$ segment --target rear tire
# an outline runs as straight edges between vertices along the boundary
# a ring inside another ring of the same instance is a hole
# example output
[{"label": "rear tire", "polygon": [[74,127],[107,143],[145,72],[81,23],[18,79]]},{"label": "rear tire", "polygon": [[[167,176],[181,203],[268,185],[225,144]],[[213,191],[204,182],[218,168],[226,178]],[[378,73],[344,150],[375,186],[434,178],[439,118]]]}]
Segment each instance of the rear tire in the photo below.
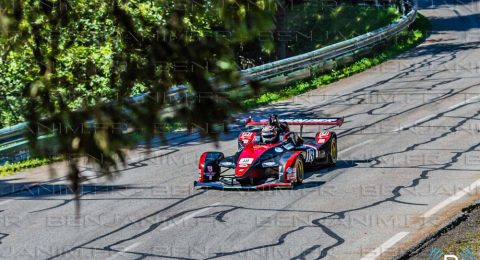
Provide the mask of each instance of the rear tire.
[{"label": "rear tire", "polygon": [[302,159],[301,158],[297,158],[295,164],[296,176],[296,180],[294,183],[295,187],[296,186],[300,185],[303,181],[304,177],[304,164]]},{"label": "rear tire", "polygon": [[330,141],[329,149],[328,154],[328,161],[327,165],[332,167],[336,165],[337,161],[338,152],[337,151],[337,139],[334,135]]}]

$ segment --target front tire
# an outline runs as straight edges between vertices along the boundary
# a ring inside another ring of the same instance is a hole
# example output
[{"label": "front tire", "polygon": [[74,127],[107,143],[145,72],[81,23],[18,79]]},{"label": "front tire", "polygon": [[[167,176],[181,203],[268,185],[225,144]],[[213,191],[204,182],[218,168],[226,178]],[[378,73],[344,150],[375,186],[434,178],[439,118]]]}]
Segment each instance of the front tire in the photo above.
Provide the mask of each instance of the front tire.
[{"label": "front tire", "polygon": [[302,159],[301,158],[297,158],[295,164],[296,176],[296,180],[294,183],[295,187],[296,186],[300,185],[303,181],[304,177],[304,164]]}]

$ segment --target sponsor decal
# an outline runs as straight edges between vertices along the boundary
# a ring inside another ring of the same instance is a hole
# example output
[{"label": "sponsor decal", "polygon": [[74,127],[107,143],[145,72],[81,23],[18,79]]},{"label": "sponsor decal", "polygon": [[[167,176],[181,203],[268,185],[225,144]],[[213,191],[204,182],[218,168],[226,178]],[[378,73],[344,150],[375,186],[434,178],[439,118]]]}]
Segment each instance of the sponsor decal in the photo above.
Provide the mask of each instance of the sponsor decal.
[{"label": "sponsor decal", "polygon": [[238,163],[241,164],[251,164],[253,162],[253,158],[241,158]]},{"label": "sponsor decal", "polygon": [[252,141],[252,140],[255,136],[256,135],[252,132],[242,132],[239,137],[239,140],[243,146],[247,145],[248,143]]},{"label": "sponsor decal", "polygon": [[239,164],[239,167],[246,168],[244,167],[248,167],[248,164]]},{"label": "sponsor decal", "polygon": [[288,174],[288,179],[293,182],[295,182],[297,179],[297,175],[296,168],[293,168],[292,172]]},{"label": "sponsor decal", "polygon": [[212,180],[215,175],[215,173],[213,172],[208,172],[204,174],[209,178],[207,179]]},{"label": "sponsor decal", "polygon": [[240,139],[249,139],[253,134],[253,132],[242,132],[241,137],[240,135]]},{"label": "sponsor decal", "polygon": [[[292,124],[303,124],[301,123],[307,124],[311,123],[312,124],[333,123],[335,123],[339,121],[339,119],[333,118],[319,118],[315,119],[284,119],[280,120],[280,122],[284,122]],[[260,121],[251,121],[246,123],[249,124],[256,124],[254,123],[261,124],[267,124],[269,120],[265,119],[261,119]]]},{"label": "sponsor decal", "polygon": [[316,139],[317,143],[322,144],[324,144],[330,137],[332,135],[331,132],[319,132],[316,137]]},{"label": "sponsor decal", "polygon": [[211,166],[207,166],[207,171],[209,172],[213,172],[213,167]]},{"label": "sponsor decal", "polygon": [[276,151],[274,152],[281,153],[284,151],[281,147],[277,147],[274,149]]},{"label": "sponsor decal", "polygon": [[336,119],[283,119],[285,120],[281,120],[281,121],[289,123],[317,123],[315,122],[324,123],[331,123],[339,121]]}]

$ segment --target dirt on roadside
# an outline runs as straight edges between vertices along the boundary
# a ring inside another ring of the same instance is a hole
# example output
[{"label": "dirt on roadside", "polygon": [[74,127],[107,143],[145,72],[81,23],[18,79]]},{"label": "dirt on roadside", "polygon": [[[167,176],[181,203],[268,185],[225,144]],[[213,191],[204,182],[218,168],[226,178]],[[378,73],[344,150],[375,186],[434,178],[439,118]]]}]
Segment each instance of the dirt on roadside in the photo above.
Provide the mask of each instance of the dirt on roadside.
[{"label": "dirt on roadside", "polygon": [[407,257],[401,259],[444,259],[443,255],[455,255],[460,259],[480,259],[480,202],[475,205],[471,206],[464,210],[464,215],[450,224],[422,246]]}]

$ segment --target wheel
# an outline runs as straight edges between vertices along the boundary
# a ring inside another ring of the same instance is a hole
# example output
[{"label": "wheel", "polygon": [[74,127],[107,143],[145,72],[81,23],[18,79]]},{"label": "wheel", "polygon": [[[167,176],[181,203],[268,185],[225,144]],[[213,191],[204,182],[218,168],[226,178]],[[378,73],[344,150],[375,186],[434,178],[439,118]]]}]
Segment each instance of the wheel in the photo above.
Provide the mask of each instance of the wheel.
[{"label": "wheel", "polygon": [[332,137],[330,144],[328,156],[328,166],[335,166],[337,161],[337,141],[336,137]]},{"label": "wheel", "polygon": [[299,185],[303,182],[304,176],[304,164],[302,159],[301,158],[297,158],[295,164],[296,176],[296,180],[294,184],[295,185]]}]

